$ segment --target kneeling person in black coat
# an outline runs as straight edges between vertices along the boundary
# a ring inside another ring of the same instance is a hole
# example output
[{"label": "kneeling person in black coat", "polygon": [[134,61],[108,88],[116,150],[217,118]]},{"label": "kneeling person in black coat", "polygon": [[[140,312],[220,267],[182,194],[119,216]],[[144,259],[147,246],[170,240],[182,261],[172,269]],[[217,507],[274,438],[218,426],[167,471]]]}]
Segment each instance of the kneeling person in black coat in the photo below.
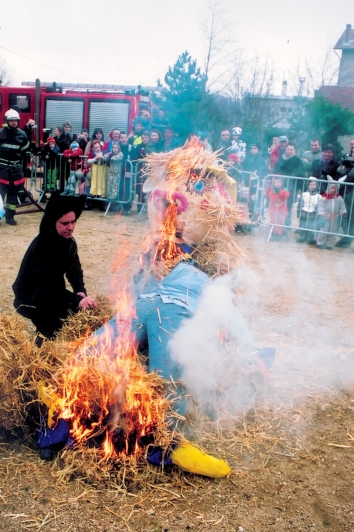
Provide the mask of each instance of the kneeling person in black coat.
[{"label": "kneeling person in black coat", "polygon": [[[37,329],[36,345],[40,346],[44,339],[52,339],[62,326],[62,322],[68,317],[70,311],[75,313],[84,308],[98,307],[95,300],[86,293],[81,265],[78,255],[77,245],[72,236],[76,222],[81,214],[85,204],[86,196],[74,197],[61,196],[58,190],[52,194],[41,222],[39,234],[30,245],[22,261],[18,275],[13,285],[15,295],[14,306],[21,315],[31,320]],[[73,291],[66,289],[64,275],[72,287]]]}]

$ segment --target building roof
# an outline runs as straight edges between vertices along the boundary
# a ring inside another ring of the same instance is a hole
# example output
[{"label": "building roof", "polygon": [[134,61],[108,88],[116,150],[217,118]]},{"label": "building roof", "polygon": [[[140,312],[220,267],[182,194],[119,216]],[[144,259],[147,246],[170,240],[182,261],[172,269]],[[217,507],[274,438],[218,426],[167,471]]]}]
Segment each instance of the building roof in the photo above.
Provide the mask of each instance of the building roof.
[{"label": "building roof", "polygon": [[354,28],[353,30],[351,24],[347,24],[346,29],[343,33],[340,38],[337,42],[334,47],[334,49],[354,49]]},{"label": "building roof", "polygon": [[315,96],[322,96],[327,99],[333,103],[338,103],[344,108],[348,108],[354,114],[354,87],[334,86],[323,86],[315,92]]}]

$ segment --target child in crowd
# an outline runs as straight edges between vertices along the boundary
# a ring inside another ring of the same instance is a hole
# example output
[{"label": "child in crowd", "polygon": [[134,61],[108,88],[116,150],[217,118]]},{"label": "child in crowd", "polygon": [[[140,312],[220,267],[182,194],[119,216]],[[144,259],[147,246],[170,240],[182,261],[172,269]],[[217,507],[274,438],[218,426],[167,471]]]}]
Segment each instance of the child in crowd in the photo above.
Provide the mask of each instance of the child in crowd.
[{"label": "child in crowd", "polygon": [[70,170],[76,172],[81,166],[81,161],[80,156],[82,156],[83,152],[79,145],[77,141],[73,141],[70,146],[71,147],[63,152],[63,157],[65,157],[70,165]]},{"label": "child in crowd", "polygon": [[92,156],[87,159],[87,163],[91,168],[92,174],[91,179],[90,196],[106,197],[107,174],[106,159],[102,151],[102,147],[100,141],[92,141],[91,147],[93,151]]},{"label": "child in crowd", "polygon": [[[299,228],[315,230],[316,229],[317,213],[318,205],[320,198],[318,183],[317,179],[314,177],[310,177],[307,191],[304,191],[298,204],[298,209],[297,213],[300,218]],[[300,235],[296,242],[303,243],[312,244],[316,243],[315,238],[315,233],[311,231],[300,231]]]},{"label": "child in crowd", "polygon": [[55,141],[54,137],[48,137],[47,142],[43,149],[41,151],[41,159],[45,162],[46,180],[46,189],[51,192],[57,188],[57,184],[59,163],[59,156],[60,150]]},{"label": "child in crowd", "polygon": [[267,181],[266,195],[269,200],[269,213],[270,223],[274,225],[272,233],[272,240],[281,241],[284,234],[284,227],[280,227],[276,225],[284,226],[286,218],[288,214],[288,199],[291,193],[284,187],[283,178],[279,176],[274,176],[271,185]]},{"label": "child in crowd", "polygon": [[[332,178],[328,175],[329,183],[327,187],[327,191],[320,197],[318,208],[318,218],[321,222],[321,229],[323,233],[318,233],[316,240],[317,248],[331,250],[333,247],[336,239],[336,235],[328,234],[325,233],[338,233],[340,227],[342,223],[342,219],[346,216],[347,210],[343,199],[339,194],[339,190],[340,186],[338,182],[333,182]],[[344,181],[346,177],[345,176],[338,181]]]},{"label": "child in crowd", "polygon": [[67,164],[69,169],[69,176],[67,182],[67,186],[64,191],[65,193],[70,194],[75,194],[76,188],[76,183],[77,179],[82,177],[81,165],[82,159],[79,157],[83,155],[83,152],[79,146],[78,142],[76,140],[71,143],[70,148],[63,152],[63,162],[65,159],[65,164]]},{"label": "child in crowd", "polygon": [[241,162],[239,156],[234,153],[229,153],[227,156],[227,162],[229,166],[228,165],[227,171],[230,176],[238,183],[242,182],[241,181]]},{"label": "child in crowd", "polygon": [[123,158],[123,154],[120,148],[118,143],[113,142],[112,147],[112,152],[108,154],[106,160],[106,164],[108,168],[107,181],[107,199],[114,201],[119,201],[119,195],[122,172]]}]

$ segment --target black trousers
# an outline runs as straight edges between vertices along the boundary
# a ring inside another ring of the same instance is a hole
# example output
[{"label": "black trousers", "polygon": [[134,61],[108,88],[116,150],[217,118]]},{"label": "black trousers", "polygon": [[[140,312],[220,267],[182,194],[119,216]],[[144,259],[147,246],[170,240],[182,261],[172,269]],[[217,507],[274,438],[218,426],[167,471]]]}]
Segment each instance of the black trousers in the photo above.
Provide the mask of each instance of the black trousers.
[{"label": "black trousers", "polygon": [[40,333],[48,339],[52,339],[58,331],[62,328],[63,322],[68,316],[70,311],[74,313],[78,312],[80,308],[73,307],[72,300],[73,293],[67,290],[64,291],[59,299],[57,298],[54,304],[48,301],[44,302],[37,302],[35,306],[30,306],[15,300],[14,304],[16,309],[19,314],[28,319],[30,319]]}]

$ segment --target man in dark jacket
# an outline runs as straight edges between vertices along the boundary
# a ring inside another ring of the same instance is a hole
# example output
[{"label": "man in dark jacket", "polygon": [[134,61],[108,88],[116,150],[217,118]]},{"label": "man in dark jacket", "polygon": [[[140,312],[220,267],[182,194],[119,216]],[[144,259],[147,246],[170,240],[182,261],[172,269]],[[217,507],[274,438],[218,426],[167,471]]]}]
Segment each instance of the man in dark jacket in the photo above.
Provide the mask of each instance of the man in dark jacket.
[{"label": "man in dark jacket", "polygon": [[[15,295],[14,306],[21,315],[31,320],[37,329],[36,345],[40,347],[44,339],[52,339],[62,326],[62,322],[66,319],[70,311],[75,313],[84,308],[96,307],[96,301],[91,297],[87,296],[76,243],[72,236],[76,222],[81,214],[85,204],[86,196],[61,196],[60,191],[56,189],[51,195],[44,215],[41,222],[39,234],[30,245],[22,261],[18,275],[13,285]],[[66,289],[65,276],[72,287],[73,291]]]},{"label": "man in dark jacket", "polygon": [[[311,169],[311,176],[315,177],[320,180],[324,180],[327,181],[327,175],[330,175],[333,179],[337,180],[337,168],[339,167],[339,163],[334,160],[334,145],[329,144],[325,146],[324,145],[321,158],[313,161]],[[320,193],[322,194],[326,192],[327,187],[327,183],[320,183]]]},{"label": "man in dark jacket", "polygon": [[337,171],[337,179],[339,179],[345,175],[347,176],[340,188],[340,195],[343,197],[347,211],[346,215],[343,219],[343,231],[344,235],[351,235],[349,236],[342,236],[339,241],[335,245],[335,247],[349,248],[353,240],[350,236],[354,237],[354,158],[349,155],[345,155]]},{"label": "man in dark jacket", "polygon": [[297,155],[295,146],[293,144],[289,143],[286,148],[285,152],[275,165],[273,172],[280,175],[284,176],[284,184],[290,193],[288,200],[288,214],[285,221],[285,225],[289,227],[291,224],[291,213],[292,207],[297,198],[297,193],[302,187],[302,180],[292,179],[286,179],[285,176],[304,177],[305,175],[303,164],[301,160]]},{"label": "man in dark jacket", "polygon": [[220,151],[219,156],[222,159],[226,161],[229,153],[230,153],[229,149],[232,145],[231,140],[231,135],[229,129],[225,129],[220,132],[220,137],[219,142],[217,146],[217,151]]},{"label": "man in dark jacket", "polygon": [[23,167],[26,151],[29,147],[29,142],[25,132],[18,128],[20,117],[17,111],[10,109],[5,114],[6,126],[0,130],[0,193],[3,199],[7,196],[6,211],[6,223],[13,226],[18,225],[14,218],[17,203],[17,196],[18,192],[25,181]]},{"label": "man in dark jacket", "polygon": [[173,150],[177,148],[181,145],[178,139],[175,137],[173,128],[169,126],[167,126],[164,131],[164,138],[160,140],[157,144],[157,151],[160,152],[168,152]]},{"label": "man in dark jacket", "polygon": [[267,173],[267,166],[265,161],[260,154],[260,145],[257,143],[251,143],[249,152],[243,162],[242,169],[246,172],[252,172],[251,174],[247,173],[242,173],[242,178],[246,186],[249,187],[249,212],[253,220],[262,207],[260,203],[261,199],[261,194],[263,187],[264,178]]}]

